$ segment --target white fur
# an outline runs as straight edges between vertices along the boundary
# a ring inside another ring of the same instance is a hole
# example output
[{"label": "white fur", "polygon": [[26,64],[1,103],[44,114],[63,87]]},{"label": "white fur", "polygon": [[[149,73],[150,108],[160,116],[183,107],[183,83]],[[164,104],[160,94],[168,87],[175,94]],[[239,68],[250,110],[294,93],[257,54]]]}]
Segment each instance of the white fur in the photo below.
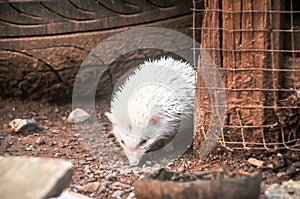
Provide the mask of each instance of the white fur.
[{"label": "white fur", "polygon": [[[174,130],[180,121],[181,117],[190,117],[193,113],[193,105],[195,82],[195,73],[190,64],[182,61],[177,61],[170,57],[151,61],[147,61],[134,70],[133,74],[129,76],[113,97],[111,104],[111,113],[107,114],[113,124],[113,132],[123,148],[131,164],[137,164],[143,153],[150,149],[148,148],[158,140],[174,136],[175,130]],[[159,123],[149,125],[149,120],[153,115],[157,115],[160,119]],[[145,146],[139,146],[141,139],[147,139]],[[121,140],[125,141],[125,145],[121,143]]]}]

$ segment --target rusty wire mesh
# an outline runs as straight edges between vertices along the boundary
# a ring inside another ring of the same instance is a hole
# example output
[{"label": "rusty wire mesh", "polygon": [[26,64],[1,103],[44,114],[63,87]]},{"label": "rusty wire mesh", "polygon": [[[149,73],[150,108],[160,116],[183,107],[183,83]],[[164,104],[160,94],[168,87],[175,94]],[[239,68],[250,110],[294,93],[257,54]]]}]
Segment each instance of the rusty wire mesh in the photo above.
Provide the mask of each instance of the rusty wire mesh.
[{"label": "rusty wire mesh", "polygon": [[[217,66],[222,78],[224,88],[208,87],[199,73],[196,88],[195,118],[196,136],[195,141],[200,142],[207,137],[207,131],[212,115],[212,105],[209,92],[224,89],[226,93],[227,103],[226,118],[222,125],[219,142],[223,146],[231,150],[238,149],[259,149],[274,150],[281,149],[300,150],[300,7],[295,0],[281,1],[265,0],[267,1],[255,0],[240,1],[230,0],[226,1],[216,0],[206,0],[204,1],[193,1],[194,5],[193,10],[194,14],[193,33],[195,40],[197,35],[201,34],[201,46],[195,46],[194,51],[206,50]],[[201,16],[204,20],[199,24],[195,23],[197,16]],[[198,67],[207,67],[198,60]],[[204,10],[198,7],[199,3],[204,3]]]}]

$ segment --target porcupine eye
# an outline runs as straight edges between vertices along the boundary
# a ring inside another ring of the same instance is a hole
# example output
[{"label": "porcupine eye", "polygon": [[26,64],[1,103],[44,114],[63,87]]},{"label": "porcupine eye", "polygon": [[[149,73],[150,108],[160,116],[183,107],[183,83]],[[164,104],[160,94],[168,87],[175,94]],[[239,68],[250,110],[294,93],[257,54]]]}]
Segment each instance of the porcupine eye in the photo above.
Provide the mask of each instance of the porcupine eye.
[{"label": "porcupine eye", "polygon": [[125,143],[122,139],[121,142],[121,143],[125,145]]},{"label": "porcupine eye", "polygon": [[144,139],[142,140],[141,140],[139,144],[140,146],[144,145],[147,141],[148,140]]}]

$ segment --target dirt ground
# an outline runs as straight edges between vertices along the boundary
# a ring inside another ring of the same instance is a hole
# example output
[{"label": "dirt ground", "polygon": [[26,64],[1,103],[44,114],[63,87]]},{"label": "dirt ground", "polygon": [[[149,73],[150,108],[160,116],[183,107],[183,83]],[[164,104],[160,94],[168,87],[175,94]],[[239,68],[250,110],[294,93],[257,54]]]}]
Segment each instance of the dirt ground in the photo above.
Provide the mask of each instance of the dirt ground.
[{"label": "dirt ground", "polygon": [[[116,151],[121,153],[122,149],[115,143],[115,139],[110,133],[110,126],[103,114],[108,106],[108,100],[99,101],[96,106],[97,117],[99,121],[103,136],[94,142],[103,144],[98,149],[98,154],[90,151],[95,146],[87,146],[83,139],[76,129],[74,125],[65,123],[65,119],[71,111],[72,107],[71,103],[57,104],[52,104],[40,101],[22,101],[15,99],[2,99],[0,102],[0,156],[27,156],[61,158],[67,160],[72,161],[74,165],[74,172],[73,181],[70,186],[70,190],[80,193],[90,197],[101,198],[112,198],[112,196],[118,196],[124,198],[133,197],[133,183],[139,178],[147,173],[147,168],[158,166],[148,162],[140,170],[128,167],[125,159],[124,163],[119,163],[120,157],[116,155]],[[252,173],[258,171],[263,172],[262,193],[270,184],[277,183],[291,179],[296,180],[300,180],[300,153],[295,151],[278,151],[274,152],[260,151],[230,151],[222,147],[218,147],[206,157],[201,159],[191,151],[185,154],[172,163],[167,164],[165,167],[171,170],[186,173],[188,174],[222,167],[232,169],[237,169],[243,172]],[[23,118],[27,119],[34,118],[39,122],[39,128],[19,133],[12,133],[8,124],[12,120],[17,118]],[[259,168],[248,163],[248,158],[255,158],[263,161],[263,165]],[[116,164],[110,167],[107,160],[113,160]],[[259,198],[265,198],[263,194]]]}]

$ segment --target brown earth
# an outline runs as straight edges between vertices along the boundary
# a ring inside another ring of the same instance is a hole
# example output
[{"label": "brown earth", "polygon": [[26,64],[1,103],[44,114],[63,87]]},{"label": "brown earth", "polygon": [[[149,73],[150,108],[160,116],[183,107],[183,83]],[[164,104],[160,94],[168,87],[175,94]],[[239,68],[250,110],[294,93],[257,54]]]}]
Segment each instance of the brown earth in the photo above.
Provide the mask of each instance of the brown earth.
[{"label": "brown earth", "polygon": [[[104,111],[107,110],[109,100],[103,100],[97,101],[96,106],[97,117],[104,136],[97,141],[105,143],[103,148],[98,149],[100,156],[91,153],[81,136],[76,129],[74,125],[65,123],[65,119],[71,111],[72,104],[57,104],[38,101],[22,101],[15,99],[5,99],[0,101],[0,156],[28,156],[60,158],[73,162],[74,166],[74,171],[73,181],[70,186],[70,190],[81,193],[90,197],[103,198],[111,198],[113,194],[121,191],[122,198],[126,198],[133,190],[133,183],[140,177],[146,174],[146,170],[141,169],[139,173],[134,170],[130,171],[130,167],[124,166],[124,171],[115,167],[108,167],[106,161],[107,157],[118,162],[120,159],[115,154],[116,151],[123,151],[115,144],[115,140],[109,132],[110,128],[106,118],[104,116]],[[188,174],[222,167],[232,169],[237,169],[243,172],[251,173],[258,171],[263,172],[262,192],[271,184],[278,183],[291,179],[296,180],[300,180],[300,156],[299,152],[293,151],[279,151],[275,152],[259,151],[230,151],[221,147],[218,147],[206,157],[201,159],[197,155],[190,151],[177,159],[174,163],[170,163],[165,166],[173,171],[176,171]],[[8,124],[14,118],[35,118],[39,124],[39,128],[26,131],[19,133],[12,133]],[[258,168],[250,164],[246,161],[250,158],[255,158],[263,161],[263,166]],[[146,167],[156,166],[146,161]],[[263,193],[260,198],[264,198]],[[125,165],[128,164],[125,160]]]}]

